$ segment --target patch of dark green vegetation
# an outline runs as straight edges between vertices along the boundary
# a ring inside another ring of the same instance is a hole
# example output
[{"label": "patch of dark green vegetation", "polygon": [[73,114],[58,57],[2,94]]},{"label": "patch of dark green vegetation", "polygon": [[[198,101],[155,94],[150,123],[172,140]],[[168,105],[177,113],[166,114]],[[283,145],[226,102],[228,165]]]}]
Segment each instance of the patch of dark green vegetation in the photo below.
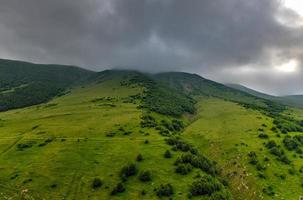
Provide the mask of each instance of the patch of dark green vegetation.
[{"label": "patch of dark green vegetation", "polygon": [[123,183],[119,182],[121,183],[119,183],[115,186],[111,192],[111,195],[117,195],[117,194],[125,192],[125,185],[124,187]]},{"label": "patch of dark green vegetation", "polygon": [[103,183],[101,179],[99,178],[94,178],[92,184],[92,188],[95,189],[102,187]]},{"label": "patch of dark green vegetation", "polygon": [[278,146],[275,141],[271,140],[269,141],[264,145],[269,149],[269,152],[273,155],[277,157],[277,161],[278,160],[284,163],[285,164],[290,164],[291,162],[285,154],[285,153],[279,144]]},{"label": "patch of dark green vegetation", "polygon": [[283,140],[283,143],[287,150],[292,151],[297,151],[299,153],[303,151],[300,149],[303,145],[303,135],[297,135],[292,137],[287,135]]},{"label": "patch of dark green vegetation", "polygon": [[196,101],[192,98],[184,93],[183,91],[179,91],[175,89],[171,88],[164,84],[162,84],[145,75],[141,74],[133,77],[129,80],[131,84],[137,84],[142,86],[146,88],[144,92],[144,96],[142,99],[142,107],[155,112],[166,115],[176,116],[180,116],[185,113],[195,113],[195,106]]},{"label": "patch of dark green vegetation", "polygon": [[215,178],[209,175],[204,175],[198,180],[194,182],[190,185],[190,196],[207,196],[212,200],[231,200],[232,198],[230,194],[225,188],[223,184]]},{"label": "patch of dark green vegetation", "polygon": [[145,171],[140,172],[139,176],[139,180],[143,182],[148,182],[152,180],[152,176],[151,171],[147,170],[143,170]]},{"label": "patch of dark green vegetation", "polygon": [[120,172],[120,177],[122,181],[126,181],[128,178],[128,177],[136,175],[138,171],[136,164],[131,163],[127,165],[122,168]]},{"label": "patch of dark green vegetation", "polygon": [[173,146],[172,150],[179,150],[185,152],[191,152],[193,154],[197,154],[198,152],[198,151],[194,146],[190,144],[185,142],[178,137],[170,137],[165,140],[168,145]]},{"label": "patch of dark green vegetation", "polygon": [[36,143],[36,141],[25,141],[25,142],[17,144],[17,149],[20,151],[24,151],[22,150],[27,149],[33,147]]},{"label": "patch of dark green vegetation", "polygon": [[54,141],[55,138],[53,137],[51,137],[47,139],[43,142],[38,145],[40,147],[41,147],[45,146],[53,141]]},{"label": "patch of dark green vegetation", "polygon": [[157,188],[156,189],[156,193],[158,197],[169,197],[173,195],[174,193],[173,186],[170,184],[162,184]]}]

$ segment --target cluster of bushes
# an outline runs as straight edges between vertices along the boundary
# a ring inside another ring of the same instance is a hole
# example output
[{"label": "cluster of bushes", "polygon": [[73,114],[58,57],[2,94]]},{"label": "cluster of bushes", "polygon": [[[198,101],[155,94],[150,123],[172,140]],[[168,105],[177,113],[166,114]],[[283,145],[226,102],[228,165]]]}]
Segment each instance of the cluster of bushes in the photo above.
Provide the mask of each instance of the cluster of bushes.
[{"label": "cluster of bushes", "polygon": [[40,147],[46,146],[48,144],[52,142],[55,138],[53,137],[51,137],[47,139],[43,142],[38,145]]},{"label": "cluster of bushes", "polygon": [[122,168],[120,172],[120,179],[121,177],[122,181],[125,181],[129,178],[127,177],[133,176],[137,174],[138,170],[136,165],[132,163],[131,163],[127,165]]},{"label": "cluster of bushes", "polygon": [[166,150],[164,154],[164,157],[167,158],[171,158],[172,156],[171,152],[168,150]]},{"label": "cluster of bushes", "polygon": [[132,134],[132,131],[127,131],[122,127],[120,127],[117,131],[113,131],[106,133],[107,138],[108,137],[112,137],[116,136],[116,134],[124,135],[128,135]]},{"label": "cluster of bushes", "polygon": [[157,123],[154,117],[153,117],[149,115],[145,115],[141,117],[141,121],[140,124],[142,128],[148,127],[149,128],[153,128],[157,127],[158,124]]},{"label": "cluster of bushes", "polygon": [[142,171],[139,175],[139,180],[143,182],[147,182],[152,180],[151,176],[151,172],[148,170],[144,170],[146,171]]},{"label": "cluster of bushes", "polygon": [[284,152],[281,148],[281,147],[277,145],[275,141],[272,140],[265,144],[265,145],[269,150],[269,152],[273,155],[275,155],[278,159],[280,161],[286,164],[290,164],[291,162],[287,157]]},{"label": "cluster of bushes", "polygon": [[252,151],[248,153],[249,161],[249,163],[253,165],[257,165],[258,161],[256,153],[253,151]]},{"label": "cluster of bushes", "polygon": [[232,199],[230,193],[226,191],[222,183],[220,182],[215,178],[208,175],[203,175],[199,180],[192,183],[190,187],[190,195],[193,196],[205,196],[203,195],[209,196],[211,200],[228,200]]},{"label": "cluster of bushes", "polygon": [[202,155],[196,155],[188,153],[182,155],[176,160],[175,165],[177,166],[181,164],[190,164],[193,168],[197,168],[213,176],[215,176],[219,174],[219,173],[214,162],[210,161],[209,159]]},{"label": "cluster of bushes", "polygon": [[258,137],[262,139],[268,139],[270,137],[265,133],[260,133]]},{"label": "cluster of bushes", "polygon": [[268,186],[268,187],[263,188],[263,190],[262,190],[264,194],[268,195],[269,196],[274,196],[275,194],[275,193],[272,186]]},{"label": "cluster of bushes", "polygon": [[30,148],[37,143],[35,142],[37,141],[25,141],[27,142],[17,144],[17,148],[20,152],[21,151],[25,149]]},{"label": "cluster of bushes", "polygon": [[179,150],[185,152],[189,152],[193,154],[198,154],[198,150],[192,145],[185,142],[179,138],[177,137],[171,137],[166,139],[166,143],[171,146],[173,146],[173,150]]},{"label": "cluster of bushes", "polygon": [[288,149],[290,151],[294,151],[295,149],[298,153],[302,153],[302,149],[301,151],[300,147],[303,146],[303,136],[301,135],[297,135],[293,137],[289,136],[287,136],[283,139],[283,143],[287,150]]},{"label": "cluster of bushes", "polygon": [[125,185],[124,187],[123,183],[119,182],[113,189],[111,193],[111,195],[115,195],[119,193],[123,193],[125,190]]},{"label": "cluster of bushes", "polygon": [[287,134],[289,132],[303,132],[303,128],[302,124],[298,121],[292,118],[279,115],[280,116],[275,116],[274,121],[275,122],[273,122],[276,126],[282,133]]},{"label": "cluster of bushes", "polygon": [[179,120],[173,119],[171,122],[171,123],[166,120],[161,120],[161,125],[162,125],[167,129],[172,132],[178,132],[182,130],[183,130],[184,126],[183,122]]},{"label": "cluster of bushes", "polygon": [[191,172],[193,168],[191,164],[189,163],[178,163],[176,167],[175,172],[181,174],[181,175],[185,175]]},{"label": "cluster of bushes", "polygon": [[157,188],[156,189],[156,193],[158,197],[168,197],[173,195],[174,193],[173,186],[170,184],[162,184]]}]

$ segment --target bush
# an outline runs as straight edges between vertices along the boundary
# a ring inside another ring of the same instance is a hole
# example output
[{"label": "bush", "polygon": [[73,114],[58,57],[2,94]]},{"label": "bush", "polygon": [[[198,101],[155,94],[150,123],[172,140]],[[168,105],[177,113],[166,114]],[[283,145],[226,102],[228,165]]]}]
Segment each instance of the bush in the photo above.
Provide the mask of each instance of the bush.
[{"label": "bush", "polygon": [[231,200],[232,198],[230,194],[231,193],[220,191],[218,192],[216,192],[211,195],[210,200]]},{"label": "bush", "polygon": [[173,193],[173,188],[171,184],[162,184],[156,189],[157,193],[156,191],[158,197],[162,197],[164,196],[168,197],[172,195],[173,195],[174,191]]},{"label": "bush", "polygon": [[132,176],[137,174],[137,168],[135,164],[128,164],[128,165],[123,167],[120,172],[120,176],[124,181],[127,180],[128,177]]},{"label": "bush", "polygon": [[192,196],[198,196],[205,195],[209,195],[209,196],[215,192],[220,191],[223,187],[221,183],[219,181],[208,175],[205,175],[201,177],[200,180],[193,182],[190,187],[190,192]]},{"label": "bush", "polygon": [[209,174],[214,176],[218,174],[218,172],[216,168],[215,163],[211,161],[202,155],[194,155],[187,153],[188,154],[184,154],[176,160],[175,165],[177,165],[181,163],[186,164],[186,163],[191,164],[194,168],[198,168]]},{"label": "bush", "polygon": [[264,133],[260,133],[258,137],[262,139],[268,139],[270,137],[268,135]]},{"label": "bush", "polygon": [[17,145],[17,149],[21,151],[27,148],[31,148],[32,146],[36,144],[36,142],[34,141],[27,141],[24,143],[20,143]]},{"label": "bush", "polygon": [[167,158],[171,158],[172,156],[171,152],[168,150],[166,150],[165,154],[164,152],[164,157]]},{"label": "bush", "polygon": [[258,162],[257,156],[255,152],[254,151],[250,151],[252,152],[249,152],[248,157],[249,155],[249,163],[253,165],[256,165]]},{"label": "bush", "polygon": [[270,140],[269,142],[268,140],[268,144],[267,142],[265,146],[269,149],[270,149],[277,146],[276,142],[272,140]]},{"label": "bush", "polygon": [[191,172],[193,167],[192,166],[191,164],[187,163],[186,164],[180,163],[182,164],[178,164],[175,170],[175,172],[180,174],[185,175]]},{"label": "bush", "polygon": [[125,191],[125,187],[124,187],[123,183],[118,183],[113,189],[111,193],[111,195],[115,195],[119,193],[123,193]]},{"label": "bush", "polygon": [[143,158],[141,154],[138,154],[136,158],[136,162],[137,161],[139,162],[143,160]]},{"label": "bush", "polygon": [[92,185],[93,188],[95,189],[100,188],[103,184],[102,180],[99,178],[94,178]]},{"label": "bush", "polygon": [[185,152],[191,152],[193,154],[197,154],[198,152],[199,151],[192,146],[192,145],[185,142],[180,139],[181,138],[175,137],[170,137],[172,138],[167,138],[166,141],[167,144],[174,147],[177,151],[178,150]]},{"label": "bush", "polygon": [[139,176],[139,180],[143,182],[147,182],[152,180],[151,177],[151,172],[147,170],[143,171],[142,171]]}]

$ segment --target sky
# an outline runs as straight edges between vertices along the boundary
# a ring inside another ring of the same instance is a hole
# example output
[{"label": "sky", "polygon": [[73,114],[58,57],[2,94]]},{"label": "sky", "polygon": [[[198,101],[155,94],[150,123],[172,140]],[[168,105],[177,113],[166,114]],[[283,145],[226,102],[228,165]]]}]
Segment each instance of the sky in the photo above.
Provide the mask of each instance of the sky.
[{"label": "sky", "polygon": [[50,63],[74,65],[97,71],[114,68],[123,68],[134,69],[153,73],[167,71],[181,71],[195,73],[207,78],[224,83],[238,83],[260,91],[276,95],[297,94],[303,94],[303,0],[297,0],[127,0],[8,0],[0,0],[0,58],[23,60],[38,63]]}]

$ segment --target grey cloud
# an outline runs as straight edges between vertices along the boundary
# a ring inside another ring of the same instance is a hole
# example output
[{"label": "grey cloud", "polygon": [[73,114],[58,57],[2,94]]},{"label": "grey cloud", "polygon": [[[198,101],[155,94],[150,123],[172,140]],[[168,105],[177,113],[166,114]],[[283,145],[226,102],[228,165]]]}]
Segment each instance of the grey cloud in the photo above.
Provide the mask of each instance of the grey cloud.
[{"label": "grey cloud", "polygon": [[[290,10],[281,8],[280,0],[255,0],[251,1],[239,0],[97,0],[29,0],[25,1],[17,0],[1,0],[0,15],[0,57],[25,60],[43,63],[54,63],[80,65],[89,69],[98,70],[115,67],[127,67],[152,72],[176,70],[195,72],[220,81],[229,81],[243,83],[273,93],[303,93],[302,70],[294,75],[287,74],[274,77],[270,74],[261,74],[265,67],[270,69],[273,65],[288,59],[294,58],[299,59],[303,64],[303,28],[287,26],[278,22],[277,18],[278,14],[286,20],[295,20],[299,17]],[[261,73],[236,74],[237,68],[246,65],[252,65]],[[273,61],[271,52],[278,52]]]}]

